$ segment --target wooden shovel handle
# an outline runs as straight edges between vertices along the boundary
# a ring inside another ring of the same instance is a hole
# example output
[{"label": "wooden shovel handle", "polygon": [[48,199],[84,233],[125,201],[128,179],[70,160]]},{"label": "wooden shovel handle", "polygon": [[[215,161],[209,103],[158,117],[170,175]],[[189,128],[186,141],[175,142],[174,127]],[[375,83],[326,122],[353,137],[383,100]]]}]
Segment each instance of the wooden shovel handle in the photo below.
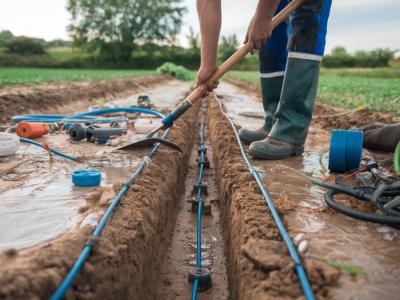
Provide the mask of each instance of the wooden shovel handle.
[{"label": "wooden shovel handle", "polygon": [[[227,72],[238,62],[244,57],[248,54],[248,47],[246,43],[245,45],[236,52],[216,70],[213,74],[206,82],[214,82],[220,79]],[[272,19],[273,24],[273,28],[277,27],[284,20],[307,0],[293,0],[290,4],[286,6],[283,10]],[[206,91],[207,87],[206,83],[202,83],[195,91],[193,91],[188,97],[192,104],[197,101]]]}]

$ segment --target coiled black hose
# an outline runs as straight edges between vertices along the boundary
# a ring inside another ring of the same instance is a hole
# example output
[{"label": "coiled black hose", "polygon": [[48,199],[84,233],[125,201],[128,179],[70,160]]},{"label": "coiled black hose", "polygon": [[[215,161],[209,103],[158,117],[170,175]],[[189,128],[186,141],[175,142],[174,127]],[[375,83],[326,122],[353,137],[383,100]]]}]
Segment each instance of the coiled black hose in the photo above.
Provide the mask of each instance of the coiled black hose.
[{"label": "coiled black hose", "polygon": [[[335,182],[336,184],[327,183],[320,180],[303,175],[312,182],[322,187],[330,189],[324,196],[326,204],[331,208],[345,215],[359,220],[381,224],[385,224],[396,229],[400,230],[400,211],[395,207],[386,207],[390,202],[395,201],[400,198],[398,197],[394,199],[385,197],[384,196],[400,196],[400,182],[388,185],[383,185],[379,188],[364,186],[352,187],[346,184],[342,181],[343,177],[336,178]],[[334,196],[338,194],[343,194],[348,195],[362,201],[370,202],[384,214],[382,215],[363,212],[344,206],[334,200]]]}]

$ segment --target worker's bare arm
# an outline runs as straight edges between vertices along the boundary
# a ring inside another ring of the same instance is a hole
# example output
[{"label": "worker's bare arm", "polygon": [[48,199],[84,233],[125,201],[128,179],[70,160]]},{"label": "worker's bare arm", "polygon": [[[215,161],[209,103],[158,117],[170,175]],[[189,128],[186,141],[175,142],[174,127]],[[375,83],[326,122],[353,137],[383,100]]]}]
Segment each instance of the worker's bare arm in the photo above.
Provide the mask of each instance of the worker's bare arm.
[{"label": "worker's bare arm", "polygon": [[254,55],[254,49],[260,49],[263,44],[271,37],[273,27],[272,23],[272,19],[277,8],[279,4],[280,0],[259,0],[257,7],[256,12],[253,18],[250,23],[245,39],[244,44],[248,43],[248,49],[251,54]]},{"label": "worker's bare arm", "polygon": [[[196,77],[196,87],[205,82],[214,73],[217,68],[217,54],[218,44],[221,26],[221,0],[197,0],[197,9],[200,23],[201,39],[201,66]],[[218,82],[213,82],[207,84],[209,93],[218,86]],[[208,95],[207,91],[206,95]]]}]

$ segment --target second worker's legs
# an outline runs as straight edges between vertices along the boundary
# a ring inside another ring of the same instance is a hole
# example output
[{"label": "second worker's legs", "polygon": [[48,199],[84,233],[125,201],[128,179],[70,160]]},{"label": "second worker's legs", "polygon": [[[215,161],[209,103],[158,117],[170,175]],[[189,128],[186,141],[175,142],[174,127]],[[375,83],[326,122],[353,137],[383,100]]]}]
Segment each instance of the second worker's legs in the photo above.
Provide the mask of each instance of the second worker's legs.
[{"label": "second worker's legs", "polygon": [[253,156],[265,159],[284,159],[294,155],[301,155],[304,150],[304,146],[313,112],[318,85],[319,73],[320,66],[325,47],[325,39],[327,31],[327,23],[330,11],[331,4],[331,0],[309,0],[291,15],[291,34],[288,45],[289,52],[284,81],[281,94],[280,101],[273,118],[273,126],[267,138],[261,141],[253,142],[250,146],[248,153]]}]

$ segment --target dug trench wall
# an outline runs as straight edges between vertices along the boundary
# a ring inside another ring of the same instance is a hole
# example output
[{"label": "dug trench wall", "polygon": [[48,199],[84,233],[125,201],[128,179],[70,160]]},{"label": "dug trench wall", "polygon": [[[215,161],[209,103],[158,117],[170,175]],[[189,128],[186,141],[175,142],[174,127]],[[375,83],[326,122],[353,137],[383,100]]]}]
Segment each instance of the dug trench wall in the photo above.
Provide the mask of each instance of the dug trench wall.
[{"label": "dug trench wall", "polygon": [[[305,299],[297,275],[294,270],[294,263],[290,256],[278,230],[275,222],[257,184],[248,169],[243,158],[234,132],[227,118],[222,114],[218,102],[210,96],[208,109],[209,119],[209,128],[218,183],[221,222],[226,246],[227,266],[230,294],[230,299]],[[304,264],[310,283],[317,299],[330,299],[335,285],[339,276],[339,272],[331,267],[314,260],[306,260]],[[285,196],[283,199],[272,199],[282,221],[285,213],[295,208]],[[265,248],[265,244],[271,241],[278,245],[282,251],[275,253]],[[275,257],[277,262],[268,262],[269,257]],[[274,265],[268,269],[268,265]]]},{"label": "dug trench wall", "polygon": [[[179,196],[184,185],[191,148],[195,138],[196,119],[199,106],[198,103],[176,122],[176,127],[169,132],[168,139],[182,146],[183,154],[161,145],[152,158],[152,163],[143,170],[122,198],[112,214],[82,269],[67,292],[65,298],[69,300],[90,299],[155,299],[156,284],[160,265],[167,246],[170,241],[176,219]],[[94,226],[86,225],[59,238],[55,241],[21,253],[10,249],[0,256],[0,299],[28,299],[33,300],[48,299],[58,287],[78,258],[88,238],[94,232]],[[95,188],[87,197],[87,205],[79,211],[84,214],[88,209],[104,211],[109,207],[101,204],[102,188]],[[123,187],[122,183],[113,186],[114,191],[118,193]]]}]

